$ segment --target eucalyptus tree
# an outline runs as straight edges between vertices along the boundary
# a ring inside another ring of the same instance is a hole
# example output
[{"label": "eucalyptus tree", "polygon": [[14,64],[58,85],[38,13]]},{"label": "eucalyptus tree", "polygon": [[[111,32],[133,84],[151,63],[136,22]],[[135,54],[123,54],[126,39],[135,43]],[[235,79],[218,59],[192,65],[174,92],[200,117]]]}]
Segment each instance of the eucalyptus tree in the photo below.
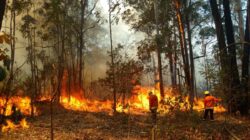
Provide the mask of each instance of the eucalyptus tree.
[{"label": "eucalyptus tree", "polygon": [[[129,56],[127,52],[123,52],[125,51],[124,45],[118,44],[116,48],[114,48],[113,53],[113,60],[114,58],[113,64],[110,62],[107,63],[108,67],[105,78],[99,79],[103,86],[110,88],[108,89],[113,89],[113,84],[112,82],[115,74],[116,90],[118,96],[119,94],[122,98],[123,104],[125,107],[125,98],[130,96],[129,93],[131,93],[133,88],[139,81],[142,75],[144,69],[143,65],[140,60],[135,60]],[[111,51],[108,51],[108,54],[111,55]]]},{"label": "eucalyptus tree", "polygon": [[[248,69],[249,49],[248,44],[249,36],[248,25],[249,27],[248,19],[249,11],[247,11],[246,21],[245,38],[246,43],[242,42],[242,38],[243,34],[241,25],[239,25],[240,29],[239,31],[240,37],[240,43],[236,43],[234,28],[233,23],[234,23],[231,17],[231,7],[230,9],[231,4],[229,0],[223,0],[223,4],[224,18],[221,17],[218,9],[218,5],[216,1],[210,0],[210,5],[214,20],[215,21],[217,37],[219,48],[220,61],[222,73],[222,77],[224,85],[224,91],[227,96],[227,102],[229,105],[229,111],[234,111],[239,110],[243,114],[247,114],[248,106],[247,100],[249,95],[247,94],[247,90],[248,85],[246,84],[248,80]],[[240,82],[239,73],[239,68],[237,64],[237,44],[244,44],[242,59],[242,77]],[[242,13],[238,12],[239,19],[241,24],[242,20],[241,14]],[[238,11],[242,3],[237,5]],[[223,23],[225,26],[223,29]],[[239,87],[242,86],[242,88]]]},{"label": "eucalyptus tree", "polygon": [[110,46],[110,50],[111,66],[110,64],[111,68],[111,73],[112,77],[111,79],[113,80],[111,80],[113,92],[113,110],[116,114],[116,108],[117,100],[116,102],[117,98],[116,100],[117,96],[116,98],[117,91],[116,80],[115,67],[114,56],[115,58],[113,51],[114,53],[113,43],[112,28],[112,21],[111,17],[112,11],[115,9],[111,7],[112,1],[110,0],[108,1],[109,9],[109,19],[108,17],[109,25],[109,30]]},{"label": "eucalyptus tree", "polygon": [[[131,5],[129,6],[127,10],[123,12],[123,20],[131,25],[133,30],[143,32],[147,34],[147,38],[143,41],[141,43],[139,47],[138,46],[139,52],[138,54],[140,59],[141,58],[151,60],[148,58],[150,58],[154,59],[155,55],[150,55],[153,53],[151,52],[156,52],[156,56],[158,64],[158,66],[154,73],[155,73],[155,81],[156,89],[157,87],[160,91],[162,99],[164,96],[163,82],[163,78],[162,69],[163,69],[162,54],[165,53],[164,50],[166,42],[165,41],[165,37],[168,37],[163,33],[167,33],[163,29],[166,28],[168,24],[166,22],[167,18],[165,18],[169,11],[167,10],[163,10],[161,9],[168,8],[168,1],[156,1],[150,0],[152,1],[140,1],[136,3],[137,2],[127,1],[127,4]],[[160,17],[165,17],[163,18],[158,18]],[[147,48],[145,49],[142,48]],[[146,56],[147,58],[144,57]]]},{"label": "eucalyptus tree", "polygon": [[35,30],[36,26],[35,26],[37,21],[36,20],[36,19],[31,16],[32,15],[26,14],[22,19],[23,23],[21,26],[20,30],[22,33],[24,38],[27,38],[28,45],[26,48],[26,49],[28,52],[27,58],[28,62],[30,65],[31,77],[31,81],[30,85],[32,90],[31,93],[31,105],[32,109],[31,113],[33,117],[34,114],[34,109],[33,107],[34,101],[38,94],[38,75],[37,70],[38,72],[36,57],[36,51],[35,47],[37,46],[36,41],[36,37],[35,39],[36,34]]},{"label": "eucalyptus tree", "polygon": [[[9,72],[10,70],[9,77],[7,80],[6,85],[3,90],[6,95],[6,96],[10,96],[11,92],[11,91],[14,87],[15,84],[13,84],[15,77],[14,67],[15,59],[16,40],[16,38],[17,22],[16,18],[21,15],[24,10],[28,9],[30,4],[30,1],[28,0],[11,0],[13,1],[9,1],[9,3],[5,3],[6,5],[6,15],[8,15],[9,23],[9,34],[11,38],[10,39],[10,60],[8,60],[10,63]],[[3,10],[5,9],[0,9]]]}]

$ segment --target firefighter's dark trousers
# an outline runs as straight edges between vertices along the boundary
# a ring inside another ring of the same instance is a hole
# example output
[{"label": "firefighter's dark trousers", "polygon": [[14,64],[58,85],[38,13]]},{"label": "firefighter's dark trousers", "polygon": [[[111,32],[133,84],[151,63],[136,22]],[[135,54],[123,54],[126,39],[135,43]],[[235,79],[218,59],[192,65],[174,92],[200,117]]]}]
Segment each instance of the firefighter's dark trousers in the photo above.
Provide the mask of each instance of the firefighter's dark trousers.
[{"label": "firefighter's dark trousers", "polygon": [[214,118],[213,114],[214,110],[212,109],[205,109],[204,118],[205,119],[209,118],[208,117],[209,114],[211,120],[214,120]]},{"label": "firefighter's dark trousers", "polygon": [[155,109],[150,109],[151,113],[151,116],[153,124],[156,124],[157,118],[157,108],[153,108]]}]

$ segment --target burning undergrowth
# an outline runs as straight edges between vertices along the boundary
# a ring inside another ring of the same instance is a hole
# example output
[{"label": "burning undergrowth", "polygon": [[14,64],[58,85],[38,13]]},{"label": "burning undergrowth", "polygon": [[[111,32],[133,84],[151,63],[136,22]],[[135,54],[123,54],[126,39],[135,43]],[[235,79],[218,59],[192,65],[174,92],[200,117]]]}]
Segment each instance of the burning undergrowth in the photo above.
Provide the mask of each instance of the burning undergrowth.
[{"label": "burning undergrowth", "polygon": [[[3,121],[1,126],[2,132],[14,129],[21,128],[30,128],[25,119],[25,116],[30,116],[32,111],[31,103],[31,99],[27,97],[20,97],[16,96],[8,99],[4,98],[0,98],[0,113]],[[88,99],[84,97],[84,93],[81,90],[72,92],[68,94],[66,89],[62,88],[61,93],[59,100],[60,103],[65,109],[77,111],[92,112],[106,112],[111,115],[113,114],[113,100],[107,100],[103,101],[95,99]],[[130,97],[126,99],[117,99],[117,104],[116,108],[117,112],[121,112],[129,114],[140,115],[146,115],[149,111],[148,92],[153,91],[160,100],[160,93],[158,90],[154,90],[154,88],[148,87],[135,86],[132,92]],[[176,91],[171,88],[166,88],[164,93],[166,94],[160,104],[158,111],[161,114],[167,114],[177,110],[181,111],[185,111],[189,110],[190,104],[188,96],[180,96]],[[204,106],[203,103],[203,99],[199,98],[195,98],[193,109],[197,111],[203,111]],[[225,108],[219,105],[215,108],[215,112],[224,112]],[[52,98],[49,96],[42,96],[38,99],[41,101],[48,100],[48,101]],[[37,107],[33,107],[35,115],[39,114],[36,108]]]},{"label": "burning undergrowth", "polygon": [[0,127],[2,132],[7,132],[5,131],[21,128],[29,128],[29,126],[25,118],[25,116],[30,116],[33,108],[33,112],[35,116],[36,115],[38,114],[36,107],[31,108],[31,99],[28,97],[24,97],[15,96],[8,98],[0,97]]},{"label": "burning undergrowth", "polygon": [[[60,97],[60,102],[63,106],[64,108],[72,110],[91,112],[107,112],[110,114],[112,114],[113,101],[111,100],[102,101],[84,98],[82,95],[85,95],[81,92],[75,92],[70,94],[72,95],[69,95],[62,91],[62,95]],[[125,101],[121,99],[117,99],[117,103],[116,108],[117,112],[121,112],[133,114],[144,114],[149,111],[148,92],[153,91],[157,96],[159,100],[160,98],[160,93],[158,90],[154,90],[154,88],[136,86],[138,87],[134,87],[135,91],[132,91],[132,95],[127,99]],[[171,88],[166,88],[165,92],[165,96],[163,100],[160,104],[159,109],[158,111],[163,114],[165,114],[170,112],[174,110],[188,111],[190,108],[189,96],[181,96],[178,94]],[[199,112],[203,111],[204,107],[202,98],[196,98],[194,101],[193,109]],[[215,108],[215,112],[225,112],[225,108],[221,105],[217,105]]]}]

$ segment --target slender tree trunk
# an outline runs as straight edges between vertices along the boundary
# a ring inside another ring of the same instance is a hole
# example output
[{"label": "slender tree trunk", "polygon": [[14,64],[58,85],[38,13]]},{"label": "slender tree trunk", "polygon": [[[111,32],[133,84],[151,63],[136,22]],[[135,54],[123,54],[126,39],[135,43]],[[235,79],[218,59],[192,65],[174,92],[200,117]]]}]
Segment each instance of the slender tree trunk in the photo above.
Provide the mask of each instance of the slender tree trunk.
[{"label": "slender tree trunk", "polygon": [[244,44],[243,54],[242,61],[242,85],[243,99],[246,99],[246,105],[241,107],[242,112],[243,114],[247,114],[247,111],[250,106],[249,105],[249,92],[248,94],[249,88],[248,89],[249,83],[249,66],[250,48],[250,44],[249,46],[250,38],[250,27],[249,23],[250,19],[250,0],[248,0],[247,11],[246,23],[245,34],[245,42],[247,42],[248,43]]},{"label": "slender tree trunk", "polygon": [[171,80],[172,87],[175,87],[176,83],[175,84],[175,79],[174,74],[175,76],[174,71],[173,57],[173,53],[172,50],[173,52],[173,47],[171,43],[170,42],[170,37],[168,37],[168,47],[170,48],[170,52],[168,52],[168,55],[167,53],[169,60],[169,64],[170,68],[169,66],[170,70]]},{"label": "slender tree trunk", "polygon": [[53,100],[51,100],[50,103],[50,122],[51,126],[49,127],[51,127],[50,132],[51,140],[54,140],[54,135],[53,130],[54,132],[54,128],[53,125],[54,127],[53,120]]},{"label": "slender tree trunk", "polygon": [[80,56],[79,56],[80,61],[79,64],[80,62],[79,66],[80,64],[79,69],[79,88],[82,89],[83,87],[83,73],[84,65],[83,56],[84,42],[84,38],[83,27],[85,23],[85,17],[84,19],[85,11],[86,7],[88,3],[88,0],[81,0],[81,16],[80,31],[81,29],[80,34],[80,51],[79,49]]},{"label": "slender tree trunk", "polygon": [[189,100],[190,98],[191,112],[193,108],[194,96],[194,79],[195,69],[194,62],[193,53],[192,38],[190,27],[189,14],[186,14],[186,23],[188,35],[189,52],[190,60],[190,73],[191,71],[190,76],[190,93],[189,95],[190,97]]},{"label": "slender tree trunk", "polygon": [[240,42],[244,42],[244,24],[242,10],[241,12],[242,7],[241,0],[236,0],[235,4],[236,2],[236,11],[238,16],[239,24],[239,28]]},{"label": "slender tree trunk", "polygon": [[191,82],[190,84],[190,76],[189,63],[187,49],[186,41],[185,37],[184,28],[182,17],[180,10],[180,2],[179,0],[175,0],[174,2],[176,10],[177,19],[179,30],[179,35],[181,50],[182,57],[184,66],[185,80],[187,88],[189,92],[190,95]]},{"label": "slender tree trunk", "polygon": [[177,35],[175,34],[176,30],[175,26],[174,28],[174,57],[173,55],[174,59],[174,72],[175,86],[177,85],[177,63],[178,59],[177,50]]},{"label": "slender tree trunk", "polygon": [[179,68],[177,68],[177,72],[178,80],[179,83],[177,84],[179,85],[178,88],[178,89],[181,94],[182,89],[181,88],[181,79],[180,72]]},{"label": "slender tree trunk", "polygon": [[112,33],[112,27],[111,14],[112,10],[111,12],[111,0],[109,0],[109,23],[110,39],[110,43],[111,59],[111,65],[112,73],[113,77],[112,78],[113,94],[113,103],[114,101],[113,106],[113,110],[115,114],[116,112],[116,91],[117,93],[116,89],[116,85],[115,78],[116,80],[115,70],[114,61],[113,48]]},{"label": "slender tree trunk", "polygon": [[12,5],[10,20],[10,32],[11,38],[12,36],[10,47],[11,45],[11,57],[10,72],[10,76],[7,82],[6,86],[4,90],[4,92],[7,96],[8,99],[8,95],[9,97],[11,93],[11,89],[13,85],[14,75],[14,69],[15,53],[15,43],[16,45],[15,39],[16,23],[16,13],[14,7],[14,6],[16,2],[16,0],[13,0]]},{"label": "slender tree trunk", "polygon": [[155,81],[159,81],[160,87],[160,93],[162,100],[164,97],[164,91],[163,82],[162,67],[161,53],[162,45],[159,30],[158,11],[158,1],[156,0],[154,0],[155,17],[156,25],[157,29],[156,27],[157,36],[156,34],[157,51],[158,66],[159,80],[158,79]]},{"label": "slender tree trunk", "polygon": [[4,17],[4,13],[6,4],[6,0],[0,0],[0,30],[1,32],[3,18]]}]

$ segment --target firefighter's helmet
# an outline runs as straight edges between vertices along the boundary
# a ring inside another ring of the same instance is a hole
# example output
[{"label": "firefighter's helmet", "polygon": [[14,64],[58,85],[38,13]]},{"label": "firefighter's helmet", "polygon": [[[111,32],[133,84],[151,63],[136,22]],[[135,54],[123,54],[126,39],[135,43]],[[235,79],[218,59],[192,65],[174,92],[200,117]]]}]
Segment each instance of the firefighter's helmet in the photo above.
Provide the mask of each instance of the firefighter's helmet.
[{"label": "firefighter's helmet", "polygon": [[208,91],[204,91],[205,96],[206,95],[210,94],[210,92]]}]

